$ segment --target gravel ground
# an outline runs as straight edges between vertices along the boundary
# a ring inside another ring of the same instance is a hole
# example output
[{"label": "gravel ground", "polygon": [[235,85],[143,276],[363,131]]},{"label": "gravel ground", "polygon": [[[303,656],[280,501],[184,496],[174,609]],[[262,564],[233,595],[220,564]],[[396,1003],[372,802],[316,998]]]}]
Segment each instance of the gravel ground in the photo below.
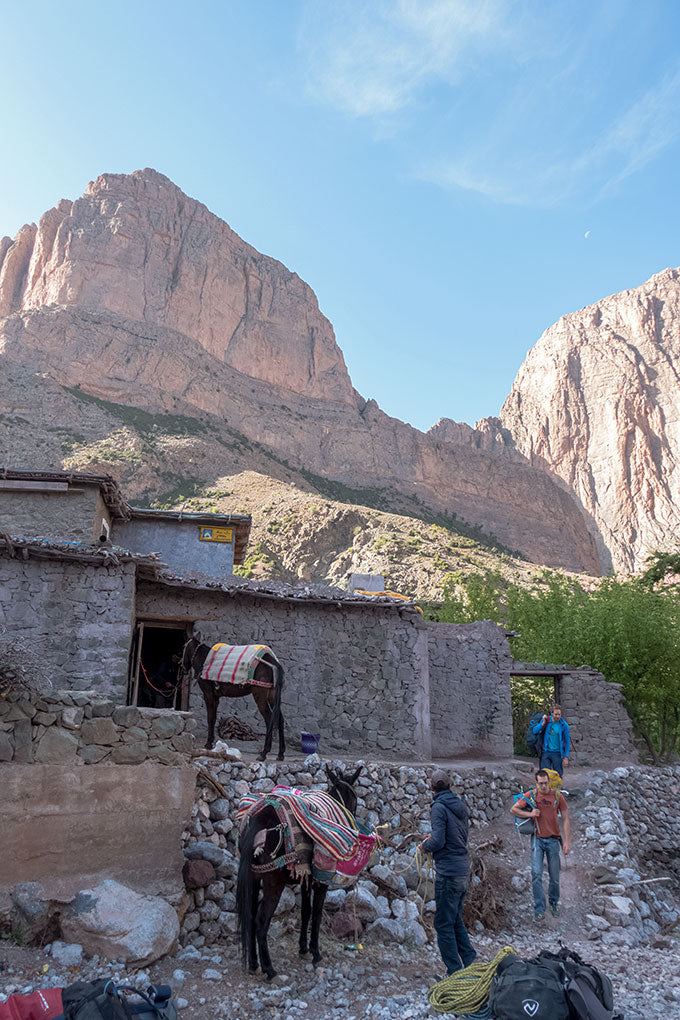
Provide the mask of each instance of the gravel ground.
[{"label": "gravel ground", "polygon": [[[362,949],[347,949],[326,937],[323,942],[324,962],[316,969],[298,956],[295,932],[278,932],[270,944],[279,973],[271,984],[258,975],[245,974],[239,965],[235,940],[200,951],[190,946],[142,971],[127,974],[123,967],[93,958],[74,968],[57,966],[45,950],[22,948],[0,943],[0,986],[3,998],[9,994],[107,976],[143,988],[150,983],[171,983],[182,1020],[247,1020],[251,1017],[266,1020],[359,1020],[368,1016],[382,1020],[415,1020],[436,1015],[427,1004],[426,993],[442,970],[440,958],[434,944],[418,949],[364,942]],[[632,958],[628,950],[570,938],[567,945],[613,978],[616,1008],[625,1013],[626,1020],[680,1020],[680,941],[676,935],[664,948],[637,948]],[[526,919],[507,932],[474,936],[480,960],[491,960],[504,945],[511,944],[521,956],[531,956],[542,948],[557,950],[569,924],[549,918],[538,927]]]}]

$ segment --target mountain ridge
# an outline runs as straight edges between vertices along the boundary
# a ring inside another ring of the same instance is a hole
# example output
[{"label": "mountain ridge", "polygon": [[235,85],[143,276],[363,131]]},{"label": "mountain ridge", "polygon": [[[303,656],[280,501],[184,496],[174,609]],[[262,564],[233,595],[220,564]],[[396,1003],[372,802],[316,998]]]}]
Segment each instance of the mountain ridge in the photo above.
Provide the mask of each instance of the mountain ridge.
[{"label": "mountain ridge", "polygon": [[[312,288],[279,262],[257,252],[225,223],[155,170],[141,170],[128,175],[101,174],[76,201],[62,200],[35,224],[23,226],[15,238],[0,241],[0,358],[7,371],[19,372],[98,399],[187,420],[211,419],[210,429],[191,436],[191,456],[182,465],[182,435],[175,436],[171,472],[152,456],[153,469],[138,462],[146,494],[164,492],[163,473],[177,477],[183,471],[201,486],[233,473],[224,458],[234,432],[259,449],[257,456],[295,472],[301,470],[348,489],[392,493],[407,505],[469,523],[534,562],[599,575],[609,552],[598,525],[598,508],[586,491],[574,490],[559,463],[550,462],[530,439],[533,426],[506,408],[500,418],[482,419],[475,428],[443,418],[425,433],[389,416],[354,390],[332,327],[320,311]],[[116,474],[115,428],[99,420],[98,450]],[[30,440],[6,426],[6,459],[13,459],[12,442],[30,457]],[[54,449],[47,420],[32,455],[38,460]],[[78,405],[61,401],[69,428],[77,434]],[[65,452],[64,463],[91,444],[92,438]],[[2,411],[22,404],[9,388]]]}]

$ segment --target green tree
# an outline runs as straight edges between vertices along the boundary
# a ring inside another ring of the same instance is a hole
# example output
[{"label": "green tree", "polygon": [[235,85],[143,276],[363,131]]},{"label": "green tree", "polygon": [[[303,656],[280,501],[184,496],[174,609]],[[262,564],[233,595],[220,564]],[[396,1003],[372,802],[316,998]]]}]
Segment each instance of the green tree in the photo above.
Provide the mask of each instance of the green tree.
[{"label": "green tree", "polygon": [[459,573],[447,574],[442,593],[443,602],[436,615],[439,622],[460,623],[468,623],[486,619],[501,623],[504,612],[504,591],[506,584],[499,572],[486,571],[482,573],[473,573],[466,575]]},{"label": "green tree", "polygon": [[609,681],[620,683],[637,733],[644,738],[652,754],[674,755],[680,739],[680,592],[674,586],[654,590],[645,579],[605,578],[588,591],[576,579],[548,571],[531,589],[506,584],[498,575],[489,573],[453,579],[444,587],[444,603],[437,616],[441,622],[466,622],[490,617],[519,634],[512,642],[515,658],[557,665],[589,665],[600,671]]}]

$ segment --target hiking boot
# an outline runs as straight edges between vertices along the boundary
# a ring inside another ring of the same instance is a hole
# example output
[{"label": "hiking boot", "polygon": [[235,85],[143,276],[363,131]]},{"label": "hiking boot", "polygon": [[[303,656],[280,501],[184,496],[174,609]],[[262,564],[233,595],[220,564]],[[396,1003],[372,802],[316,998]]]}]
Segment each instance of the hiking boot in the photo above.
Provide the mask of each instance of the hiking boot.
[{"label": "hiking boot", "polygon": [[559,904],[551,904],[551,908],[552,916],[556,917],[560,916],[560,909]]},{"label": "hiking boot", "polygon": [[545,913],[535,912],[534,918],[535,922],[539,922],[543,920],[545,915],[543,914]]}]

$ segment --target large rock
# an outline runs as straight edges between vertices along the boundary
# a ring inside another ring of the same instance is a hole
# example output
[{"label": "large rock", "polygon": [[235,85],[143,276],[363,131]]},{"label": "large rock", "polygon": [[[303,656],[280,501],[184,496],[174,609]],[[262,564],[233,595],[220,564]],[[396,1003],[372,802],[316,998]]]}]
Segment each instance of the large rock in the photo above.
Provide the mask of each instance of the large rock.
[{"label": "large rock", "polygon": [[40,740],[35,753],[35,760],[40,763],[57,764],[65,764],[74,759],[78,748],[78,739],[76,735],[65,729],[54,726],[47,729]]},{"label": "large rock", "polygon": [[105,880],[92,889],[81,890],[62,916],[62,935],[71,942],[81,944],[87,954],[96,954],[113,959],[120,959],[128,964],[143,965],[153,962],[173,949],[179,934],[179,924],[176,912],[167,902],[159,897],[142,895],[113,880]]},{"label": "large rock", "polygon": [[343,908],[346,911],[355,912],[360,919],[364,921],[374,921],[381,913],[380,909],[375,896],[362,886],[357,886],[348,893]]},{"label": "large rock", "polygon": [[39,882],[23,882],[16,885],[11,892],[10,897],[14,906],[19,925],[24,935],[31,939],[35,937],[46,929],[51,917],[51,904],[45,897],[44,890]]},{"label": "large rock", "polygon": [[676,426],[680,396],[680,270],[667,268],[639,287],[616,294],[562,318],[549,328],[527,355],[501,412],[502,425],[513,435],[517,448],[534,464],[548,469],[570,486],[600,532],[600,547],[605,567],[629,571],[642,567],[650,551],[672,547],[680,530],[680,432]]},{"label": "large rock", "polygon": [[214,867],[209,861],[202,859],[185,861],[182,873],[184,882],[186,889],[191,890],[207,887],[215,881],[216,875]]}]

